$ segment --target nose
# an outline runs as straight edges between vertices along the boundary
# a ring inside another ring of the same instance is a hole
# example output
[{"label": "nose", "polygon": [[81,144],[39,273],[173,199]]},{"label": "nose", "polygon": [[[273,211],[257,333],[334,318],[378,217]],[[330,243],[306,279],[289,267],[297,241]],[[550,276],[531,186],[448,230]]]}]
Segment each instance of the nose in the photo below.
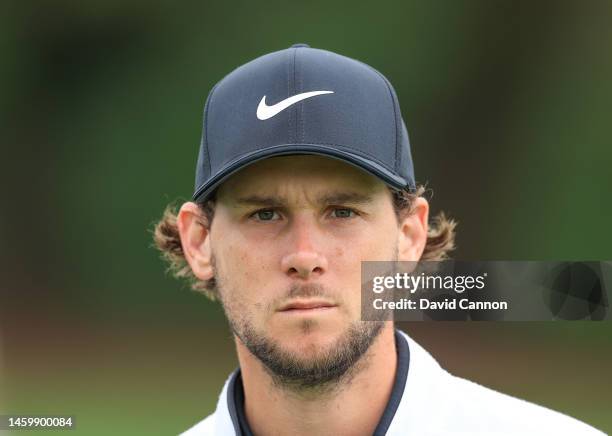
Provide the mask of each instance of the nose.
[{"label": "nose", "polygon": [[281,266],[284,272],[292,278],[308,279],[314,276],[318,277],[327,271],[328,265],[325,255],[321,251],[321,247],[314,240],[320,240],[316,235],[317,230],[315,225],[311,225],[303,221],[293,223],[291,234],[290,241],[291,249],[282,259]]},{"label": "nose", "polygon": [[282,267],[286,274],[292,277],[306,279],[316,276],[322,275],[327,270],[327,261],[320,255],[311,251],[299,251],[286,255],[281,263],[283,263]]}]

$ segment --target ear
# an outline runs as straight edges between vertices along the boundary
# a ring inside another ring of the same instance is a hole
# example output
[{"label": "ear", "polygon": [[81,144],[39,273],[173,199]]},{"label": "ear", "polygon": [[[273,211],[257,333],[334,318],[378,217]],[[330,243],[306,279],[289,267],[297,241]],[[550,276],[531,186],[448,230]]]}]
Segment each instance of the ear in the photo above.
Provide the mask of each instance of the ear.
[{"label": "ear", "polygon": [[195,276],[201,280],[208,280],[214,277],[214,269],[211,262],[212,258],[212,253],[210,243],[210,233],[205,226],[206,218],[202,213],[198,205],[192,202],[187,202],[182,205],[178,214],[177,223],[179,233],[184,255]]},{"label": "ear", "polygon": [[417,197],[414,201],[412,212],[401,220],[399,224],[398,243],[398,261],[418,261],[423,253],[427,240],[429,206],[427,200],[421,197]]}]

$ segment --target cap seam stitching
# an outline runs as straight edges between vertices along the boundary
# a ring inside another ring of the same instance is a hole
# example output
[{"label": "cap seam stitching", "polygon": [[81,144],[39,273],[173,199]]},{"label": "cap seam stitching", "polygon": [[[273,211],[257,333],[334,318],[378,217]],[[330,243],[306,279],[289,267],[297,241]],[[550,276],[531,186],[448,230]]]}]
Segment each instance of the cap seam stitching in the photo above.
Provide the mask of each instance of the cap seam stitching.
[{"label": "cap seam stitching", "polygon": [[[299,121],[298,125],[301,131],[298,141],[304,142],[305,134],[305,120],[304,101],[299,102],[299,108],[297,109],[299,114],[298,121]],[[298,89],[299,93],[303,92],[304,89],[302,79],[303,81],[303,74],[297,74],[299,88]],[[296,64],[297,66],[297,56],[298,48],[296,48]],[[296,66],[296,71],[296,73],[298,69]]]},{"label": "cap seam stitching", "polygon": [[208,113],[209,115],[210,106],[212,105],[213,95],[218,85],[218,83],[213,86],[205,104],[204,119],[204,142],[206,155],[206,159],[208,166],[208,171],[209,177],[212,173],[212,170],[209,150],[208,141],[208,128],[209,118]]},{"label": "cap seam stitching", "polygon": [[[293,52],[293,87],[294,85],[293,91],[291,95],[297,94],[299,90],[297,69],[296,66],[297,53],[298,49],[294,47]],[[300,142],[300,137],[299,133],[300,129],[300,104],[296,104],[294,112],[295,116],[295,123],[294,142]]]},{"label": "cap seam stitching", "polygon": [[399,136],[398,127],[398,116],[397,112],[396,103],[391,86],[389,82],[384,75],[377,70],[371,67],[383,80],[386,86],[390,96],[393,108],[394,114],[395,138],[395,154],[394,171],[398,172],[397,167],[399,161],[398,144],[398,134]]},{"label": "cap seam stitching", "polygon": [[363,65],[369,69],[377,74],[384,83],[388,90],[393,108],[394,114],[395,140],[395,159],[393,172],[399,173],[398,167],[398,163],[400,159],[399,144],[399,138],[400,134],[398,130],[398,117],[397,108],[399,104],[394,97],[394,93],[391,85],[387,78],[379,71],[370,65],[363,62],[359,60],[354,60]]},{"label": "cap seam stitching", "polygon": [[[288,75],[288,82],[287,97],[291,96],[294,91],[295,87],[295,51],[294,49],[290,62],[291,75],[292,76]],[[295,110],[289,115],[289,142],[295,142],[297,139],[297,114]],[[293,91],[291,88],[291,84],[293,84]],[[295,118],[295,128],[293,123]]]}]

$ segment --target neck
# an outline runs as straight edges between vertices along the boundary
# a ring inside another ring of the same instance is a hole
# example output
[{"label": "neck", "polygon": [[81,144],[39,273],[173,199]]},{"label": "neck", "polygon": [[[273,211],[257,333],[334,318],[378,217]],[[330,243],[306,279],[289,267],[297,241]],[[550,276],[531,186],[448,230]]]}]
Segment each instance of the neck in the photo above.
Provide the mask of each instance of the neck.
[{"label": "neck", "polygon": [[252,431],[258,435],[268,435],[281,433],[299,435],[326,434],[346,434],[347,429],[360,429],[359,434],[373,434],[387,404],[393,387],[397,365],[397,361],[393,323],[388,322],[368,350],[342,380],[332,388],[314,389],[300,392],[278,385],[256,357],[249,352],[240,340],[236,338],[237,352],[240,365],[245,397],[245,413]]}]

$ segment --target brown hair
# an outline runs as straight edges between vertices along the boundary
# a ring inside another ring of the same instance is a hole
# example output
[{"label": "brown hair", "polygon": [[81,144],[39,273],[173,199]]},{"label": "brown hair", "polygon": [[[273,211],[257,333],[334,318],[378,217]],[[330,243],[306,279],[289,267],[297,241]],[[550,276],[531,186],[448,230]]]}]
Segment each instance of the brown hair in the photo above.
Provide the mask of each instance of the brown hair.
[{"label": "brown hair", "polygon": [[[214,278],[206,281],[198,279],[193,273],[184,255],[177,224],[178,205],[170,204],[165,209],[162,217],[153,230],[155,247],[161,252],[162,258],[168,263],[168,270],[174,277],[188,280],[193,290],[204,294],[214,301],[217,297],[216,283]],[[426,245],[420,260],[443,260],[448,258],[448,253],[455,248],[455,232],[456,222],[446,217],[443,211],[432,219],[429,226]],[[415,192],[390,188],[392,196],[395,213],[398,220],[412,213],[415,199],[424,195],[426,188],[420,185]],[[215,198],[214,194],[204,203],[199,204],[202,213],[200,224],[208,228],[214,217]]]}]

